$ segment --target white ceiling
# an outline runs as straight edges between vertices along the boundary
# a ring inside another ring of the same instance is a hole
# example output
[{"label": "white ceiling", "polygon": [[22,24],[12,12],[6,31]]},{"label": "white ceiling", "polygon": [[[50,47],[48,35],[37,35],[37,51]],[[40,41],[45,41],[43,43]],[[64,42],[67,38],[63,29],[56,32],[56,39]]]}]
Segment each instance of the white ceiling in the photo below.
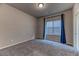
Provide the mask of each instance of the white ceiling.
[{"label": "white ceiling", "polygon": [[36,17],[44,16],[48,15],[59,12],[66,10],[70,8],[72,8],[73,4],[71,3],[46,3],[44,8],[37,8],[35,3],[11,3],[13,4],[8,4],[10,5],[25,12]]}]

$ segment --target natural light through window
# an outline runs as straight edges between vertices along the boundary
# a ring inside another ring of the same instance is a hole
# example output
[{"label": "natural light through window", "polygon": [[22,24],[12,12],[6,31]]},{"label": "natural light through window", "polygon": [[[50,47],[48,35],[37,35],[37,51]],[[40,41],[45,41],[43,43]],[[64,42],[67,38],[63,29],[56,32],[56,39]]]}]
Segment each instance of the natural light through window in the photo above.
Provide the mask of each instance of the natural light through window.
[{"label": "natural light through window", "polygon": [[45,27],[45,35],[56,35],[61,36],[61,20],[54,20],[52,21],[47,21]]}]

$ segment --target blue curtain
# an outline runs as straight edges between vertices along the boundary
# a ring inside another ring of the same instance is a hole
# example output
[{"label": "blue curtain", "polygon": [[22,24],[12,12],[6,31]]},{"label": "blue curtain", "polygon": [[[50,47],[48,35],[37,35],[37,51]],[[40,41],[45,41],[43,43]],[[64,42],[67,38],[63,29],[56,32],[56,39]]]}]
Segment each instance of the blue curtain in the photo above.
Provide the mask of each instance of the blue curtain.
[{"label": "blue curtain", "polygon": [[64,21],[64,14],[62,14],[61,17],[61,43],[66,44],[66,40],[65,33]]},{"label": "blue curtain", "polygon": [[45,17],[43,23],[44,21],[43,25],[44,23],[43,28],[43,40],[45,37]]}]

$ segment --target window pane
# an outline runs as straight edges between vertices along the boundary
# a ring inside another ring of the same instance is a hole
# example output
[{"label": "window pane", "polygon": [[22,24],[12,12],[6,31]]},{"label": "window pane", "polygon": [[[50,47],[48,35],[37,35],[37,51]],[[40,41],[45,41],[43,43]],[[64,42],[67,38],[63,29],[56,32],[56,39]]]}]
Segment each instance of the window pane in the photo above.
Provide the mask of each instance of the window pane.
[{"label": "window pane", "polygon": [[47,31],[49,35],[52,35],[53,31],[52,27],[48,27],[48,31]]},{"label": "window pane", "polygon": [[45,27],[46,25],[45,30],[45,35],[59,35],[60,37],[61,33],[61,20],[54,20],[46,22],[46,24]]},{"label": "window pane", "polygon": [[54,27],[54,34],[57,35],[61,35],[61,28],[59,27]]},{"label": "window pane", "polygon": [[52,23],[53,25],[52,21],[48,21],[50,22],[47,22],[47,27],[52,27]]},{"label": "window pane", "polygon": [[54,27],[61,27],[61,20],[52,21],[54,22]]}]

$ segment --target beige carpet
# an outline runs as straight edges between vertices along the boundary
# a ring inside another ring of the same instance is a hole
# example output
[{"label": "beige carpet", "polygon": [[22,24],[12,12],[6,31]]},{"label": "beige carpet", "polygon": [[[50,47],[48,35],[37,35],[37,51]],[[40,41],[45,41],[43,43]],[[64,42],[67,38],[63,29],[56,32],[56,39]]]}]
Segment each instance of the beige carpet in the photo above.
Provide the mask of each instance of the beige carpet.
[{"label": "beige carpet", "polygon": [[14,46],[13,46],[0,50],[0,56],[74,56],[79,54],[74,50],[75,49],[69,46],[58,43],[46,40],[32,40],[30,41],[18,44]]}]

